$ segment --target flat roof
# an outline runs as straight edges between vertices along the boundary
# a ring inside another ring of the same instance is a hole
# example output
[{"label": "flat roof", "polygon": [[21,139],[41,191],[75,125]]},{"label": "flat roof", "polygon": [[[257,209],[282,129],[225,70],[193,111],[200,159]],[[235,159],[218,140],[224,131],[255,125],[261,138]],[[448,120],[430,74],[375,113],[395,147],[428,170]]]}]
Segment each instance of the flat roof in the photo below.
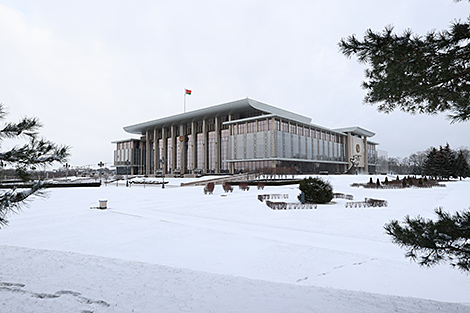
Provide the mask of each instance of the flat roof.
[{"label": "flat roof", "polygon": [[140,141],[140,139],[136,138],[129,138],[127,139],[117,140],[110,142],[114,144],[115,143],[129,142],[132,141]]},{"label": "flat roof", "polygon": [[[144,134],[148,130],[152,130],[155,128],[161,128],[199,120],[224,116],[229,114],[242,113],[248,110],[255,110],[264,113],[263,117],[276,117],[293,121],[329,131],[344,134],[348,132],[363,136],[374,137],[375,133],[357,126],[337,129],[332,129],[311,123],[311,118],[257,101],[249,98],[245,98],[200,109],[161,118],[123,127],[126,132],[139,135]],[[248,120],[262,118],[260,117],[248,118],[241,120]],[[236,121],[227,121],[226,124]]]},{"label": "flat roof", "polygon": [[283,118],[306,124],[311,123],[311,118],[285,110],[258,101],[248,98],[243,99],[221,104],[184,113],[174,115],[141,123],[136,124],[124,127],[124,131],[135,134],[143,134],[148,130],[157,127],[158,128],[182,123],[186,123],[197,120],[216,117],[229,114],[246,112],[248,110],[252,109]]},{"label": "flat roof", "polygon": [[350,127],[335,129],[335,131],[346,133],[350,132],[354,134],[360,135],[362,136],[371,137],[375,136],[375,133],[358,126],[352,126],[354,127]]}]

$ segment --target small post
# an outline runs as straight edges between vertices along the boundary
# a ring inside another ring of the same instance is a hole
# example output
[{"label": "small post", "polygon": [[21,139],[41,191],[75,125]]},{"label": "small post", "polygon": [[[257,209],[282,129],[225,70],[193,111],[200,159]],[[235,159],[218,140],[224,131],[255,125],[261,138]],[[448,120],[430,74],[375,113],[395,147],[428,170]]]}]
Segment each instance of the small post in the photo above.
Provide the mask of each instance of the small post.
[{"label": "small post", "polygon": [[107,209],[107,200],[99,200],[99,209]]}]

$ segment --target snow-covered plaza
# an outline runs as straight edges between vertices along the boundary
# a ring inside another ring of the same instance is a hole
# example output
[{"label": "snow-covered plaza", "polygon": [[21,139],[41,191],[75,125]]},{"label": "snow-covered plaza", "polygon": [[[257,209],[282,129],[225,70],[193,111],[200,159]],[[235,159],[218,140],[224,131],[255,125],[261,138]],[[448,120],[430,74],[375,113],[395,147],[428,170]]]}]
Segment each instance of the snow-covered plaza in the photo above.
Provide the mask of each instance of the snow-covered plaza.
[{"label": "snow-covered plaza", "polygon": [[[332,183],[335,192],[350,194],[359,202],[366,197],[387,200],[389,206],[378,208],[345,208],[345,199],[334,199],[333,203],[309,210],[273,210],[257,199],[259,194],[289,194],[289,202],[297,202],[298,185],[268,186],[261,190],[251,186],[250,191],[241,191],[235,185],[232,193],[225,193],[220,185],[216,185],[213,195],[205,195],[201,186],[180,187],[180,183],[193,180],[170,178],[168,186],[134,184],[130,187],[114,183],[98,188],[60,188],[48,190],[46,198],[34,197],[20,213],[9,215],[10,225],[0,230],[0,312],[213,312],[332,312],[470,312],[470,276],[445,264],[430,268],[422,268],[404,257],[404,250],[393,244],[382,226],[392,219],[404,220],[404,215],[434,217],[434,208],[441,207],[450,212],[469,208],[470,180],[445,182],[446,187],[383,190],[351,187],[351,183],[366,183],[370,176],[323,176]],[[91,209],[104,199],[108,201],[106,210]],[[371,176],[375,180],[385,176]]]}]

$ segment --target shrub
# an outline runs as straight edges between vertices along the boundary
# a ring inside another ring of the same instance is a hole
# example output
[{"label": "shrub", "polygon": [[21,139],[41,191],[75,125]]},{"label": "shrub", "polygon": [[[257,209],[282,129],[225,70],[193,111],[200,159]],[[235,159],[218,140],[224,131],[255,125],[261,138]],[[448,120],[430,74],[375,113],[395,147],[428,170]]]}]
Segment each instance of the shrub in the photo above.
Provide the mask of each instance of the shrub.
[{"label": "shrub", "polygon": [[[322,204],[329,203],[333,198],[333,189],[330,183],[321,179],[317,177],[314,178],[310,177],[300,181],[299,188],[304,194],[304,198],[306,203],[311,203]],[[298,197],[299,201],[302,201],[302,193]]]}]

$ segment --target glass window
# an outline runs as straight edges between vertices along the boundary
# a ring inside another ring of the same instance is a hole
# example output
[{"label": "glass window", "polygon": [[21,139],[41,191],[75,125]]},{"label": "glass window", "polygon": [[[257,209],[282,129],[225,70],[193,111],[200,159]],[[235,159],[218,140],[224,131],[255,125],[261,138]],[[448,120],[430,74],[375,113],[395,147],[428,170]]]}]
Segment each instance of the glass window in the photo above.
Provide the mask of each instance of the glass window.
[{"label": "glass window", "polygon": [[261,120],[259,121],[258,122],[258,131],[263,132],[263,131],[267,131],[268,129],[268,121],[266,120]]},{"label": "glass window", "polygon": [[196,125],[196,129],[197,133],[202,133],[203,123],[202,121],[198,121]]},{"label": "glass window", "polygon": [[288,123],[284,121],[282,121],[281,124],[281,131],[283,132],[287,132],[289,131],[288,127]]},{"label": "glass window", "polygon": [[297,126],[295,124],[291,124],[290,127],[290,133],[295,134],[297,134]]}]

